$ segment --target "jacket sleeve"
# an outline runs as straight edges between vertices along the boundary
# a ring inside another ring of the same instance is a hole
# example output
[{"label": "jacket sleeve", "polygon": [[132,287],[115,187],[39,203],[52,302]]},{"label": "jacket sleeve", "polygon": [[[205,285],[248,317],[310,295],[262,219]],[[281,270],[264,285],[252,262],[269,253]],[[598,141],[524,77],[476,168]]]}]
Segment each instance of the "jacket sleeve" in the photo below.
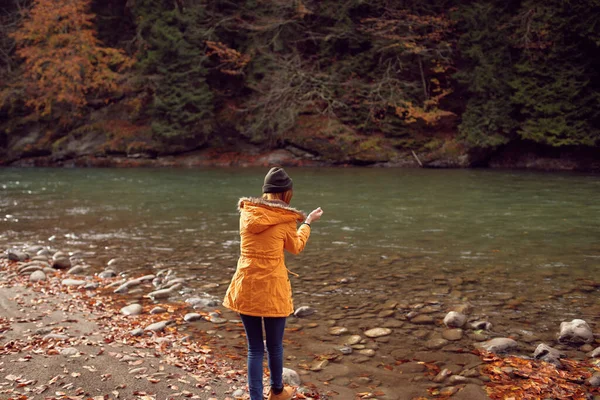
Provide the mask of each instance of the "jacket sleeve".
[{"label": "jacket sleeve", "polygon": [[296,231],[296,226],[295,222],[290,224],[286,234],[284,245],[284,249],[293,254],[298,254],[303,250],[310,235],[311,227],[303,223]]}]

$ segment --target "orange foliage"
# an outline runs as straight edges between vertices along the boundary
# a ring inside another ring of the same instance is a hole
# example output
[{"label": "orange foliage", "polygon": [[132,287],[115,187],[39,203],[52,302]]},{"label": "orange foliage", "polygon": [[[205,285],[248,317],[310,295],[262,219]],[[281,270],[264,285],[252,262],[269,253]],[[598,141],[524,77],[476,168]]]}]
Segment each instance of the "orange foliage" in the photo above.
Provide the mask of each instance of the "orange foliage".
[{"label": "orange foliage", "polygon": [[542,361],[525,359],[514,356],[502,358],[490,353],[482,352],[483,360],[488,363],[482,368],[482,372],[490,377],[491,381],[488,385],[488,392],[491,399],[502,400],[511,398],[518,399],[543,399],[547,398],[581,400],[587,399],[594,395],[600,394],[600,389],[586,386],[581,384],[600,369],[586,361],[578,361],[565,359],[561,360],[562,368],[558,368],[552,364]]},{"label": "orange foliage", "polygon": [[22,26],[13,36],[18,46],[17,54],[24,59],[24,85],[28,95],[27,105],[33,108],[41,116],[52,114],[55,105],[64,105],[75,112],[88,104],[87,95],[91,94],[102,95],[117,91],[120,74],[114,68],[123,68],[131,66],[133,61],[120,50],[101,46],[92,23],[95,15],[88,13],[91,0],[34,0],[33,5]]},{"label": "orange foliage", "polygon": [[241,53],[234,49],[232,49],[220,42],[206,41],[206,44],[209,49],[207,53],[208,56],[216,55],[221,63],[217,68],[221,72],[228,75],[238,75],[242,74],[244,68],[251,60],[250,56]]},{"label": "orange foliage", "polygon": [[420,120],[424,121],[426,125],[433,125],[438,122],[441,118],[455,115],[452,112],[439,109],[438,106],[440,100],[452,92],[450,90],[446,90],[441,93],[424,101],[423,106],[414,106],[412,102],[406,101],[401,105],[395,107],[395,114],[404,119],[406,123],[414,123]]}]

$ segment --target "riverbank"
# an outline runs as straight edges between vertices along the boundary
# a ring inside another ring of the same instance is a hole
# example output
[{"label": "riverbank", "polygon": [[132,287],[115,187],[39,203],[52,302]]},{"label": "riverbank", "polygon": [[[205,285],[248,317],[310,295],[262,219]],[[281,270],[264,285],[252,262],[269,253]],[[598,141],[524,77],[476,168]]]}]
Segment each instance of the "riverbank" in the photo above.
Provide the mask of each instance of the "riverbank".
[{"label": "riverbank", "polygon": [[[19,400],[17,393],[29,396],[54,394],[57,399],[78,398],[85,399],[103,395],[132,399],[192,398],[205,399],[237,399],[245,396],[243,339],[239,322],[231,314],[219,310],[217,298],[204,294],[189,297],[184,304],[168,300],[186,291],[185,280],[170,271],[135,277],[115,274],[110,265],[93,274],[80,253],[49,252],[47,248],[34,246],[4,253],[4,259],[0,259],[0,303],[5,317],[0,321],[2,371],[7,373],[1,390]],[[412,305],[402,322],[386,318],[407,307],[395,301],[386,301],[379,314],[384,326],[365,330],[358,334],[342,325],[331,325],[321,339],[304,350],[317,353],[311,363],[297,373],[289,371],[287,379],[299,386],[299,399],[344,399],[358,398],[407,400],[434,398],[465,400],[503,399],[509,393],[517,400],[533,393],[576,399],[599,394],[600,374],[596,363],[600,350],[591,346],[598,342],[589,326],[575,321],[561,325],[556,348],[540,343],[531,357],[520,355],[535,343],[523,336],[518,341],[495,334],[489,321],[471,322],[469,306],[447,313],[442,323],[441,337],[431,337],[425,344],[427,351],[392,350],[393,361],[373,369],[364,364],[382,347],[389,343],[402,325],[415,325],[422,336],[428,327],[439,330],[432,314],[437,307],[434,303]],[[287,346],[295,347],[304,330],[317,327],[309,307],[302,307],[288,323]],[[358,367],[352,377],[342,360],[349,356]],[[311,382],[300,383],[316,373],[324,390],[316,390]],[[460,344],[466,336],[481,350],[473,351]],[[337,338],[344,342],[332,352],[326,351]],[[486,351],[518,354],[501,358]],[[240,342],[226,347],[227,338]]]}]

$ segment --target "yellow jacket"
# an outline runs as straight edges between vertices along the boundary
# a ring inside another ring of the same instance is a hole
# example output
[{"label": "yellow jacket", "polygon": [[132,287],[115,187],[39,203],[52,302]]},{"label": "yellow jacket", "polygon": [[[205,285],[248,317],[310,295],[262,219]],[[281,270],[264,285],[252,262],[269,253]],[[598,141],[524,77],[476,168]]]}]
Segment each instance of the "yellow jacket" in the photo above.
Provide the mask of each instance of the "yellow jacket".
[{"label": "yellow jacket", "polygon": [[287,317],[294,312],[291,287],[284,258],[284,249],[293,254],[298,254],[303,250],[310,235],[310,227],[304,224],[297,230],[297,222],[305,220],[305,214],[279,201],[270,201],[259,198],[241,198],[238,204],[240,215],[240,255],[235,273],[227,291],[223,304],[227,308],[245,315],[268,317]]}]

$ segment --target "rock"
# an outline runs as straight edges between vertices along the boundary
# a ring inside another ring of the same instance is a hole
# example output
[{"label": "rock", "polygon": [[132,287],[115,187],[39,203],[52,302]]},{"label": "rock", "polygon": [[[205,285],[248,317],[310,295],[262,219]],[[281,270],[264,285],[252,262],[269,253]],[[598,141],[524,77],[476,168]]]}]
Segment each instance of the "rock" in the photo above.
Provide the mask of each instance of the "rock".
[{"label": "rock", "polygon": [[181,284],[177,284],[168,289],[162,289],[154,291],[148,294],[147,297],[151,298],[152,300],[163,299],[167,298],[177,293],[177,289],[178,291],[181,287]]},{"label": "rock", "polygon": [[150,314],[158,314],[167,312],[167,310],[163,307],[157,306],[150,310]]},{"label": "rock", "polygon": [[301,318],[309,316],[315,313],[317,311],[309,306],[301,306],[294,312],[294,316],[298,317],[296,318]]},{"label": "rock", "polygon": [[114,259],[109,260],[107,264],[107,266],[111,266],[115,265],[119,263],[120,259],[116,258],[112,258]]},{"label": "rock", "polygon": [[444,369],[438,373],[433,379],[433,382],[438,383],[439,383],[443,382],[446,378],[452,374],[451,370],[447,369]]},{"label": "rock", "polygon": [[392,332],[392,330],[388,328],[374,328],[364,332],[364,335],[370,338],[376,338],[390,335]]},{"label": "rock", "polygon": [[310,370],[314,372],[317,372],[323,370],[329,363],[329,361],[325,359],[326,360],[318,360],[312,363],[310,367]]},{"label": "rock", "polygon": [[122,285],[124,282],[125,284],[125,280],[123,279],[124,280],[120,280],[112,282],[104,287],[106,288],[106,289]]},{"label": "rock", "polygon": [[422,325],[429,324],[433,324],[434,320],[432,316],[428,315],[418,315],[411,319],[410,318],[410,322],[414,324]]},{"label": "rock", "polygon": [[553,364],[557,366],[557,367],[561,366],[560,358],[564,357],[564,354],[559,351],[543,343],[538,345],[538,346],[535,350],[533,355],[535,359],[542,360]]},{"label": "rock", "polygon": [[292,369],[286,368],[284,366],[283,371],[283,383],[292,386],[300,386],[302,382],[301,381],[300,377],[296,371]]},{"label": "rock", "polygon": [[245,393],[243,389],[238,389],[232,393],[232,396],[235,398],[241,398]]},{"label": "rock", "polygon": [[79,265],[73,267],[67,271],[67,274],[74,275],[83,273],[85,270],[85,268],[83,266]]},{"label": "rock", "polygon": [[448,379],[448,383],[451,385],[465,384],[466,383],[470,380],[464,376],[458,375],[453,375]]},{"label": "rock", "polygon": [[354,345],[359,343],[362,341],[362,337],[359,335],[352,335],[346,338],[345,337],[344,344],[347,345]]},{"label": "rock", "polygon": [[25,251],[26,253],[31,254],[36,254],[40,251],[44,249],[44,247],[40,245],[31,245],[33,246],[28,246]]},{"label": "rock", "polygon": [[474,330],[486,330],[488,331],[492,329],[492,325],[490,322],[486,321],[478,321],[471,323],[471,328]]},{"label": "rock", "polygon": [[184,320],[187,322],[193,322],[202,319],[202,315],[197,313],[189,313],[184,316]]},{"label": "rock", "polygon": [[65,348],[60,351],[60,354],[63,356],[67,357],[74,356],[79,354],[79,351],[75,348],[71,347],[69,348]]},{"label": "rock", "polygon": [[84,287],[84,289],[89,290],[93,290],[98,288],[99,286],[100,285],[96,282],[89,282],[91,283],[87,283]]},{"label": "rock", "polygon": [[593,376],[589,378],[587,382],[590,386],[595,387],[599,387],[600,385],[600,373],[596,372]]},{"label": "rock", "polygon": [[23,275],[27,274],[31,274],[33,272],[42,270],[43,268],[41,265],[28,263],[19,268],[19,274]]},{"label": "rock", "polygon": [[451,311],[449,312],[448,312],[443,321],[447,328],[461,328],[465,324],[467,319],[465,315],[455,311]]},{"label": "rock", "polygon": [[32,273],[29,278],[30,281],[33,282],[45,281],[46,279],[46,275],[43,271],[39,270],[37,270]]},{"label": "rock", "polygon": [[143,329],[146,331],[161,332],[169,325],[173,323],[172,321],[166,320],[168,321],[163,321],[157,322],[147,326],[147,327]]},{"label": "rock", "polygon": [[495,338],[475,345],[484,349],[484,350],[496,353],[506,352],[517,348],[519,346],[515,340],[508,338]]},{"label": "rock", "polygon": [[52,333],[45,335],[43,338],[43,340],[65,340],[69,339],[69,336],[63,334],[59,334]]},{"label": "rock", "polygon": [[586,321],[579,319],[575,319],[570,322],[562,322],[560,326],[560,331],[558,337],[558,341],[561,343],[577,344],[590,343],[594,341],[594,336],[592,331]]},{"label": "rock", "polygon": [[144,332],[144,329],[140,328],[135,328],[129,332],[130,335],[135,336],[142,336]]},{"label": "rock", "polygon": [[188,299],[187,298],[185,302],[189,304],[195,309],[201,309],[205,308],[216,307],[220,305],[221,303],[220,299],[213,298],[208,296],[203,298],[197,297],[193,297]]},{"label": "rock", "polygon": [[330,335],[339,336],[345,334],[349,332],[347,328],[343,327],[334,326],[334,327],[329,328],[329,333]]},{"label": "rock", "polygon": [[447,340],[452,341],[457,341],[462,339],[463,335],[463,330],[458,328],[456,329],[448,329],[443,331],[442,333],[442,337]]},{"label": "rock", "polygon": [[592,351],[590,355],[592,358],[596,358],[600,357],[600,347],[598,347]]},{"label": "rock", "polygon": [[369,357],[373,357],[376,353],[375,350],[371,349],[364,349],[362,350],[358,350],[357,353],[361,355]]},{"label": "rock", "polygon": [[139,368],[134,368],[129,371],[129,374],[144,374],[147,372],[147,368],[145,367],[137,367]]},{"label": "rock", "polygon": [[466,314],[466,315],[470,314],[473,310],[473,306],[472,305],[467,303],[468,304],[462,304],[455,307],[454,306],[452,311],[454,311],[461,314]]},{"label": "rock", "polygon": [[12,261],[21,261],[21,262],[25,261],[28,257],[25,253],[13,250],[8,250],[7,253],[8,259]]},{"label": "rock", "polygon": [[378,313],[377,317],[380,318],[388,318],[395,315],[395,311],[393,310],[382,310],[382,311]]},{"label": "rock", "polygon": [[227,322],[227,319],[220,317],[219,317],[212,316],[207,318],[208,321],[215,324],[222,324]]},{"label": "rock", "polygon": [[62,258],[54,259],[53,257],[52,264],[52,268],[57,269],[66,269],[71,268],[72,264],[71,265],[71,260],[68,258]]},{"label": "rock", "polygon": [[117,275],[116,272],[110,269],[106,269],[98,274],[98,277],[105,279],[114,277]]},{"label": "rock", "polygon": [[38,256],[43,256],[45,257],[50,256],[51,253],[49,249],[45,248],[44,248],[40,250],[35,254]]},{"label": "rock", "polygon": [[87,282],[84,280],[69,279],[65,279],[62,281],[62,285],[65,286],[82,286],[86,284]]},{"label": "rock", "polygon": [[430,349],[439,349],[445,346],[449,343],[448,340],[441,338],[433,338],[435,339],[431,339],[426,342],[425,341],[425,346]]},{"label": "rock", "polygon": [[388,319],[388,320],[384,322],[383,327],[386,328],[401,328],[404,324],[403,322],[395,319]]},{"label": "rock", "polygon": [[135,303],[124,307],[120,310],[121,314],[128,316],[133,316],[141,314],[143,310],[143,307],[139,304]]},{"label": "rock", "polygon": [[352,347],[348,346],[343,346],[339,348],[336,349],[344,355],[347,355],[352,354],[353,350]]}]

